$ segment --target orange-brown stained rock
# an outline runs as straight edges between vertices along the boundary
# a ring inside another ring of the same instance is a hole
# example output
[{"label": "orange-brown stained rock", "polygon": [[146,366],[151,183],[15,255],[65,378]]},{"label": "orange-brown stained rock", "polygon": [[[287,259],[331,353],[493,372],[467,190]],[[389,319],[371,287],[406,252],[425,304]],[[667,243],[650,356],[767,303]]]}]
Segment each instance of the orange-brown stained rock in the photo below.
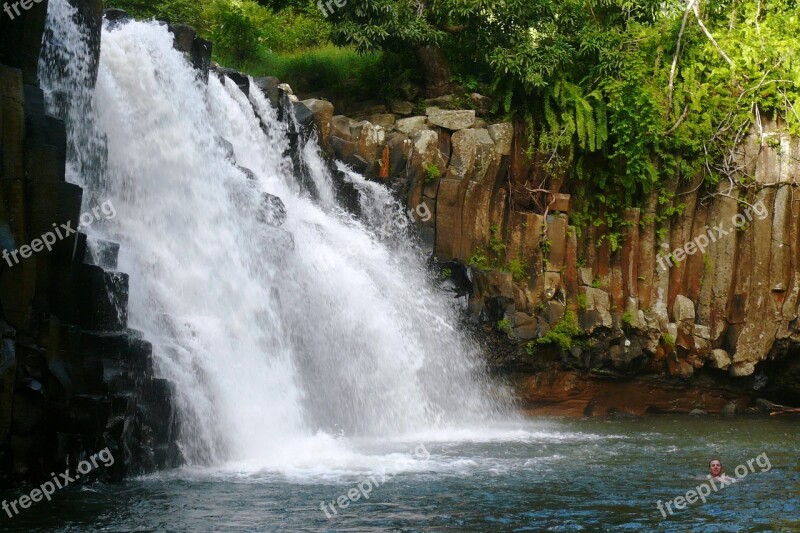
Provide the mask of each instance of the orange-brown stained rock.
[{"label": "orange-brown stained rock", "polygon": [[554,196],[553,202],[550,206],[550,210],[553,211],[563,212],[564,213],[569,214],[570,210],[570,194],[560,193],[556,193],[552,196]]},{"label": "orange-brown stained rock", "polygon": [[388,145],[384,145],[382,153],[380,169],[379,170],[379,178],[385,179],[389,177],[390,173],[390,151]]},{"label": "orange-brown stained rock", "polygon": [[[701,286],[701,304],[698,309],[701,323],[707,323],[711,329],[711,337],[715,342],[724,334],[728,325],[727,318],[732,295],[737,292],[737,287],[734,283],[735,272],[741,266],[738,254],[737,235],[731,235],[719,237],[717,227],[721,224],[727,226],[738,209],[736,199],[740,193],[738,188],[731,189],[726,184],[720,183],[717,190],[727,196],[716,196],[710,216],[708,225],[714,238],[709,250],[713,277],[709,284],[710,293],[706,298],[703,294],[705,288]],[[709,299],[708,319],[703,304],[705,298]]]},{"label": "orange-brown stained rock", "polygon": [[[791,190],[789,186],[781,186],[776,191],[774,208],[770,213],[773,219],[772,238],[772,244],[769,287],[775,306],[775,320],[782,321],[782,310],[792,282],[792,273],[791,269],[792,257],[792,246],[791,242],[792,230],[790,225],[792,220],[791,207]],[[758,217],[760,212],[755,212],[753,217]]]},{"label": "orange-brown stained rock", "polygon": [[[800,236],[800,209],[792,209],[792,201],[784,209],[784,214],[786,221],[786,226],[784,232],[784,240],[788,248],[785,252],[788,257],[789,270],[787,276],[787,288],[781,311],[782,321],[776,336],[781,339],[790,336],[789,324],[797,318],[797,305],[800,294],[800,264],[798,240]],[[778,198],[776,194],[776,216],[779,208]],[[800,177],[800,168],[798,174]]]},{"label": "orange-brown stained rock", "polygon": [[550,250],[547,258],[549,262],[547,270],[554,271],[561,271],[565,265],[566,242],[567,232],[567,219],[566,215],[560,214],[554,214],[547,217],[547,238],[550,242]]},{"label": "orange-brown stained rock", "polygon": [[626,232],[622,250],[623,297],[626,305],[628,298],[638,298],[638,288],[640,241],[639,223],[640,219],[640,210],[635,208],[630,208],[625,210],[625,221],[631,225],[626,227]]},{"label": "orange-brown stained rock", "polygon": [[439,151],[443,158],[446,167],[450,164],[451,151],[451,138],[452,134],[450,131],[443,128],[433,128],[438,134],[438,147]]},{"label": "orange-brown stained rock", "polygon": [[685,384],[643,379],[620,379],[584,376],[575,372],[548,370],[534,375],[516,376],[514,380],[524,413],[533,416],[605,416],[619,412],[640,415],[658,413],[685,413],[698,408],[710,413],[720,413],[723,407],[734,401],[738,410],[744,410],[753,400],[750,396],[740,393]]},{"label": "orange-brown stained rock", "polygon": [[764,188],[757,193],[755,203],[762,202],[767,207],[769,214],[764,220],[756,216],[741,233],[749,235],[752,246],[752,269],[750,273],[750,291],[743,329],[736,346],[736,352],[733,358],[733,363],[746,362],[757,362],[765,359],[774,342],[777,325],[775,318],[777,309],[770,293],[770,271],[772,243],[773,206],[776,192],[774,188]]},{"label": "orange-brown stained rock", "polygon": [[[610,288],[610,245],[607,237],[603,238],[608,234],[607,226],[604,224],[594,228],[595,248],[596,255],[594,272],[596,273],[596,277],[600,280],[602,287]],[[605,215],[600,215],[601,218]],[[600,243],[598,247],[597,243]]]},{"label": "orange-brown stained rock", "polygon": [[654,275],[654,269],[660,268],[656,263],[656,236],[655,219],[658,202],[658,191],[654,189],[648,195],[644,210],[641,215],[642,227],[640,234],[638,272],[637,278],[639,305],[640,309],[650,309],[652,304],[651,297],[653,289]]},{"label": "orange-brown stained rock", "polygon": [[532,165],[527,154],[529,145],[527,129],[525,125],[521,123],[514,123],[514,136],[510,164],[510,177],[513,183],[520,184],[524,184],[527,180],[531,170]]},{"label": "orange-brown stained rock", "polygon": [[570,226],[568,229],[565,262],[565,266],[563,278],[563,283],[566,293],[567,305],[570,310],[577,312],[579,307],[577,299],[578,289],[577,254],[577,240],[575,228]]},{"label": "orange-brown stained rock", "polygon": [[[490,238],[490,223],[491,197],[500,166],[502,156],[495,153],[490,156],[492,160],[483,176],[475,176],[476,181],[471,180],[465,192],[463,217],[464,223],[464,229],[460,257],[467,258],[472,256],[473,252],[479,248],[487,246]],[[502,226],[497,226],[501,231],[502,238]]]},{"label": "orange-brown stained rock", "polygon": [[[689,183],[684,185],[681,189],[681,194],[677,194],[674,202],[676,206],[682,203],[685,204],[685,209],[673,225],[670,234],[670,250],[684,249],[687,242],[693,238],[692,229],[699,187],[704,175],[700,174]],[[683,291],[682,282],[686,268],[688,256],[680,257],[680,261],[669,269],[669,287],[667,303],[668,309],[672,309],[676,296]]]},{"label": "orange-brown stained rock", "polygon": [[461,243],[463,195],[460,180],[446,178],[441,180],[437,196],[436,209],[436,227],[435,250],[438,257],[444,259],[451,259],[458,258]]},{"label": "orange-brown stained rock", "polygon": [[491,202],[490,213],[490,225],[496,225],[502,228],[505,224],[506,211],[508,203],[507,199],[508,195],[506,188],[500,187],[493,193]]},{"label": "orange-brown stained rock", "polygon": [[611,253],[610,288],[610,293],[612,304],[612,309],[616,312],[622,313],[625,308],[625,302],[623,292],[623,255],[622,250],[618,250]]},{"label": "orange-brown stained rock", "polygon": [[[695,253],[687,258],[686,263],[686,268],[684,273],[683,288],[682,293],[695,303],[699,299],[701,284],[705,273],[706,255],[701,249],[696,248]],[[697,241],[702,245],[702,239],[697,239],[702,235],[707,236],[705,230],[708,209],[704,206],[698,203],[695,213],[694,220],[689,239],[697,248]]]}]

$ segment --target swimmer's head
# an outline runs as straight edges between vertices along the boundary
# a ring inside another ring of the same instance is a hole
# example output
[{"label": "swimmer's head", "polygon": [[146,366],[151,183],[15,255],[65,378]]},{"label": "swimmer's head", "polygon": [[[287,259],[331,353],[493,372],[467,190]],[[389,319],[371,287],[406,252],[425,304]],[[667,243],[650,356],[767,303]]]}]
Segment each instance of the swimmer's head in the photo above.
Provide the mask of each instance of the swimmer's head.
[{"label": "swimmer's head", "polygon": [[712,459],[709,464],[709,468],[710,474],[714,477],[721,475],[722,471],[722,467],[720,459]]}]

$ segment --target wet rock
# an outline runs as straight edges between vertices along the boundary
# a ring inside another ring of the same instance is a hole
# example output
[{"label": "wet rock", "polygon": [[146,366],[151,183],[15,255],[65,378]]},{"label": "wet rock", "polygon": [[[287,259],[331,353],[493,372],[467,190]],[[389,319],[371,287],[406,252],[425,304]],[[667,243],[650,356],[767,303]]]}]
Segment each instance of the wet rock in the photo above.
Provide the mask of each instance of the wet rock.
[{"label": "wet rock", "polygon": [[235,157],[235,153],[233,145],[227,140],[224,137],[218,136],[215,137],[218,145],[222,148],[226,159],[230,162],[235,164],[236,160]]},{"label": "wet rock", "polygon": [[389,176],[393,178],[401,176],[404,172],[411,153],[412,144],[408,137],[404,134],[395,132],[387,137],[386,143],[389,149]]},{"label": "wet rock", "polygon": [[318,132],[320,142],[323,147],[327,147],[329,138],[331,134],[333,118],[334,107],[332,103],[324,100],[314,99],[308,99],[301,102],[313,113],[313,120]]},{"label": "wet rock", "polygon": [[731,403],[722,408],[721,414],[724,416],[729,417],[735,416],[736,412],[736,405],[733,401]]},{"label": "wet rock", "polygon": [[469,300],[469,309],[471,316],[481,318],[485,321],[498,321],[509,313],[509,318],[513,318],[514,299],[513,280],[510,273],[497,271],[485,271],[472,269],[473,281],[473,291]]},{"label": "wet rock", "polygon": [[232,69],[221,67],[217,67],[213,69],[222,82],[226,78],[230,79],[245,95],[249,95],[249,87],[250,83],[247,75]]},{"label": "wet rock", "polygon": [[707,417],[708,413],[705,411],[701,409],[692,409],[688,414],[693,417]]},{"label": "wet rock", "polygon": [[279,227],[285,222],[287,214],[285,206],[279,197],[266,193],[262,193],[261,205],[257,214],[257,219],[261,222],[274,227]]},{"label": "wet rock", "polygon": [[213,44],[209,41],[196,36],[192,43],[190,54],[190,60],[193,67],[199,72],[201,80],[206,84],[208,80],[208,76],[211,64],[211,59]]},{"label": "wet rock", "polygon": [[308,130],[313,127],[315,119],[314,114],[304,103],[298,101],[292,103],[295,118],[300,126],[302,130]]},{"label": "wet rock", "polygon": [[609,350],[610,359],[612,366],[618,370],[624,371],[629,369],[631,363],[640,358],[643,354],[642,346],[638,339],[632,340],[625,338],[622,342],[611,346]]},{"label": "wet rock", "polygon": [[125,11],[121,9],[113,8],[109,8],[104,11],[104,18],[110,22],[115,22],[122,23],[126,22],[130,20],[129,14]]},{"label": "wet rock", "polygon": [[177,50],[183,52],[188,57],[190,57],[193,43],[197,33],[194,27],[183,24],[168,24],[167,26],[169,31],[173,34],[174,46]]},{"label": "wet rock", "polygon": [[267,76],[269,77],[260,77],[253,80],[255,84],[259,89],[268,99],[270,103],[274,108],[278,108],[280,101],[280,92],[279,87],[280,83],[277,77]]}]

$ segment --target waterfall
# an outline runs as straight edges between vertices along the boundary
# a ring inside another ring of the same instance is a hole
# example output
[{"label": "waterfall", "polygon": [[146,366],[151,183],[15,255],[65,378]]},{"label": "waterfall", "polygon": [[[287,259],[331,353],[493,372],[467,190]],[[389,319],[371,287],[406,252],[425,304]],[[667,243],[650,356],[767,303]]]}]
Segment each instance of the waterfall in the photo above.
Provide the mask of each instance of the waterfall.
[{"label": "waterfall", "polygon": [[[69,180],[82,186],[93,199],[113,202],[117,216],[87,229],[93,239],[120,243],[119,270],[130,274],[129,327],[140,330],[153,345],[157,374],[173,383],[181,428],[180,447],[188,463],[199,466],[244,461],[266,468],[320,462],[346,448],[350,439],[389,439],[436,429],[476,426],[495,418],[503,409],[502,395],[485,377],[478,347],[458,328],[458,310],[452,297],[438,290],[413,239],[408,215],[387,189],[339,166],[340,175],[358,192],[361,213],[357,218],[337,203],[334,177],[311,138],[299,154],[317,191],[311,195],[292,175],[287,128],[253,83],[248,97],[231,81],[212,74],[205,85],[174,45],[166,26],[153,22],[132,22],[104,28],[96,86],[92,88],[81,69],[54,69],[81,57],[83,41],[68,0],[51,0],[48,14],[49,36],[72,36],[59,42],[61,63],[45,56],[39,70],[52,110],[65,117],[75,147]],[[80,148],[87,138],[102,146],[105,162],[97,179],[85,176],[91,154]],[[60,93],[77,105],[58,106]]]}]

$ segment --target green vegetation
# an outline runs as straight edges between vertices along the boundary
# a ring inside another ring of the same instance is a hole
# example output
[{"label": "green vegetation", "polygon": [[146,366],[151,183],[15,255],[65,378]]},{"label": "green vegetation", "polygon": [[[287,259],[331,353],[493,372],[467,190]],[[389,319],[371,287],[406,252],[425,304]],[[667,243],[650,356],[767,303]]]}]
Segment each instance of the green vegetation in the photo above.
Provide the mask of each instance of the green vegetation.
[{"label": "green vegetation", "polygon": [[471,257],[469,261],[469,265],[476,268],[481,270],[485,270],[490,268],[490,264],[488,259],[486,256],[484,251],[480,250],[476,250]]},{"label": "green vegetation", "polygon": [[[663,0],[539,0],[508,2],[461,0],[349,0],[326,17],[312,0],[110,0],[107,7],[122,7],[137,16],[191,24],[215,43],[215,60],[257,75],[272,74],[291,82],[299,90],[316,90],[329,97],[355,93],[370,99],[395,97],[407,84],[424,83],[430,95],[455,93],[454,106],[469,106],[465,92],[478,91],[492,96],[494,119],[502,115],[528,125],[529,155],[538,157],[545,185],[565,176],[574,201],[570,222],[580,228],[603,225],[610,249],[617,252],[626,229],[623,208],[643,205],[647,195],[656,194],[660,208],[657,223],[659,239],[666,237],[664,221],[686,208],[675,191],[677,182],[702,181],[709,187],[724,179],[742,179],[732,150],[760,117],[778,118],[794,134],[800,134],[800,11],[796,0]],[[541,246],[547,256],[547,240]]]},{"label": "green vegetation", "polygon": [[676,340],[675,337],[668,333],[664,333],[662,339],[663,337],[664,342],[670,349],[674,348],[676,344]]},{"label": "green vegetation", "polygon": [[502,332],[510,336],[512,333],[512,324],[506,317],[497,322],[497,329]]},{"label": "green vegetation", "polygon": [[154,19],[193,25],[199,34],[213,42],[213,59],[224,66],[237,69],[255,76],[274,76],[291,84],[296,91],[305,92],[322,91],[327,98],[341,97],[372,99],[387,92],[386,78],[403,68],[395,55],[380,52],[358,53],[353,46],[338,47],[331,44],[330,39],[333,28],[313,1],[264,2],[273,7],[249,0],[109,0],[106,6],[124,9],[138,19]]},{"label": "green vegetation", "polygon": [[585,310],[588,308],[588,300],[586,295],[582,293],[581,293],[577,295],[577,303],[580,309]]},{"label": "green vegetation", "polygon": [[440,274],[442,280],[443,279],[448,279],[452,277],[452,270],[449,268],[443,268]]},{"label": "green vegetation", "polygon": [[631,311],[625,311],[622,318],[623,321],[630,326],[634,326],[635,324],[636,319],[634,315]]},{"label": "green vegetation", "polygon": [[754,123],[756,114],[781,118],[794,133],[800,132],[800,44],[797,33],[800,17],[796,0],[700,0],[690,3],[685,0],[534,0],[527,2],[484,2],[457,0],[410,2],[403,0],[349,0],[347,7],[334,14],[333,40],[365,51],[407,48],[418,56],[429,90],[434,91],[454,79],[467,91],[490,87],[498,112],[528,122],[531,155],[538,153],[544,173],[555,179],[566,173],[576,205],[572,216],[584,224],[606,225],[612,251],[618,249],[623,228],[622,207],[641,204],[650,191],[658,191],[660,203],[682,210],[665,183],[702,177],[708,185],[735,175],[735,160],[729,154]]},{"label": "green vegetation", "polygon": [[[558,345],[562,351],[566,351],[570,349],[574,338],[583,334],[585,332],[580,328],[576,314],[567,308],[563,319],[556,324],[546,335],[529,343],[529,348],[532,343],[540,345],[549,344],[553,343]],[[528,353],[532,353],[532,348]]]},{"label": "green vegetation", "polygon": [[528,270],[529,266],[522,260],[516,257],[509,261],[507,266],[507,270],[512,274],[513,281],[521,282],[528,278],[529,274]]},{"label": "green vegetation", "polygon": [[425,173],[424,182],[427,184],[433,182],[441,176],[441,172],[439,168],[436,164],[426,164],[423,166]]}]

